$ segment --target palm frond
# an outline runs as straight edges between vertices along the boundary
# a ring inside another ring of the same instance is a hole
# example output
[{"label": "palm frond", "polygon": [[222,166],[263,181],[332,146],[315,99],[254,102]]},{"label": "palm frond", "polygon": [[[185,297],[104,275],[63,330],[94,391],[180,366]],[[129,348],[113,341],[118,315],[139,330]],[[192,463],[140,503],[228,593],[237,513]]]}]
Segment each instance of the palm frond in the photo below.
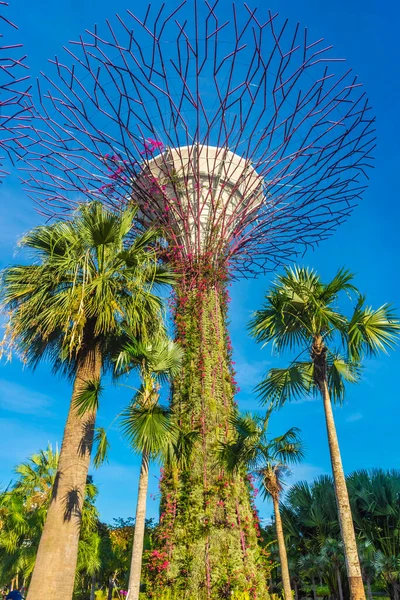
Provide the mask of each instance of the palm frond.
[{"label": "palm frond", "polygon": [[363,355],[372,356],[377,354],[381,351],[387,353],[388,349],[392,349],[398,342],[400,331],[400,322],[390,305],[386,304],[376,309],[365,305],[365,298],[361,297],[356,306],[348,325],[348,349],[350,357],[355,360],[360,360]]},{"label": "palm frond", "polygon": [[172,427],[169,410],[157,404],[145,407],[132,404],[122,413],[121,422],[122,430],[135,452],[140,453],[146,452],[153,457],[158,457],[169,442],[172,431]]},{"label": "palm frond", "polygon": [[339,403],[343,402],[345,394],[345,383],[349,383],[353,384],[359,382],[361,377],[361,368],[358,362],[347,360],[338,353],[333,354],[329,354],[327,361],[327,372],[328,386],[331,398],[335,403]]},{"label": "palm frond", "polygon": [[90,412],[97,411],[99,406],[100,398],[103,391],[103,388],[100,382],[100,378],[96,380],[91,380],[84,382],[79,392],[76,396],[74,400],[74,404],[77,409],[80,416],[84,415],[86,412]]},{"label": "palm frond", "polygon": [[102,427],[98,427],[95,431],[94,442],[96,449],[93,461],[94,466],[96,469],[106,462],[108,463],[108,454],[111,446],[108,439],[106,430]]},{"label": "palm frond", "polygon": [[291,365],[287,368],[274,368],[269,371],[264,379],[255,388],[263,404],[271,403],[277,406],[281,406],[287,401],[293,401],[301,399],[311,394],[313,386],[313,362],[298,362]]}]

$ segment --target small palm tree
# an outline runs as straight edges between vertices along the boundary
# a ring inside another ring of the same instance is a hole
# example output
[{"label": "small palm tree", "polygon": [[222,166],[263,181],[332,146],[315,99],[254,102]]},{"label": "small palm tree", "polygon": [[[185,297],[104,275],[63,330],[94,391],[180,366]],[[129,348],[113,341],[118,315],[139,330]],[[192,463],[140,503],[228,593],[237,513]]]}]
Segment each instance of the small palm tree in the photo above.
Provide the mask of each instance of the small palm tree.
[{"label": "small palm tree", "polygon": [[259,478],[264,497],[271,497],[273,503],[277,538],[282,577],[282,582],[285,598],[287,600],[292,598],[288,561],[279,505],[283,482],[283,476],[288,470],[287,464],[299,462],[303,458],[304,450],[297,428],[292,428],[282,435],[274,438],[268,438],[267,432],[271,410],[270,408],[264,418],[248,414],[235,416],[232,420],[234,432],[234,442],[221,443],[221,461],[230,473],[243,469],[248,469],[256,473]]},{"label": "small palm tree", "polygon": [[376,551],[374,559],[374,567],[375,571],[382,579],[390,595],[393,600],[400,600],[400,555],[394,555],[390,556],[386,555],[381,551]]},{"label": "small palm tree", "polygon": [[155,248],[160,236],[156,231],[148,230],[135,234],[134,221],[137,209],[132,206],[116,215],[95,202],[81,206],[72,219],[36,228],[23,237],[19,245],[35,254],[35,264],[7,267],[2,276],[2,292],[4,304],[9,313],[7,339],[11,347],[15,347],[31,367],[48,358],[56,370],[68,373],[74,380],[72,398],[64,435],[53,493],[37,556],[28,596],[32,600],[47,596],[70,600],[73,592],[83,500],[93,441],[101,374],[111,363],[109,353],[110,340],[119,336],[123,321],[139,339],[152,330],[161,317],[162,301],[154,293],[155,284],[171,283],[172,275],[158,264]]},{"label": "small palm tree", "polygon": [[331,538],[327,538],[321,548],[321,557],[324,563],[330,567],[333,571],[335,579],[334,583],[337,588],[339,600],[344,600],[344,595],[343,590],[341,573],[344,561],[343,546],[343,542]]},{"label": "small palm tree", "polygon": [[[258,389],[264,402],[273,402],[280,406],[287,401],[311,393],[319,392],[323,400],[336,496],[349,580],[351,600],[366,600],[363,585],[351,512],[334,420],[331,401],[340,402],[344,396],[344,384],[358,382],[360,375],[360,362],[363,356],[376,354],[393,346],[400,330],[399,324],[388,304],[375,310],[365,305],[365,298],[360,295],[352,283],[353,275],[345,270],[339,270],[333,280],[325,285],[317,273],[307,268],[286,268],[267,294],[265,306],[256,312],[250,324],[253,335],[258,341],[265,343],[272,342],[278,352],[298,348],[301,354],[308,351],[312,360],[303,362],[296,360],[286,369],[271,369]],[[341,293],[357,295],[358,299],[352,315],[348,318],[338,310],[337,303]]]},{"label": "small palm tree", "polygon": [[159,457],[173,443],[174,431],[169,412],[159,404],[160,394],[160,384],[176,376],[180,370],[182,358],[182,351],[178,345],[161,335],[153,341],[146,344],[133,339],[125,344],[117,362],[118,367],[124,370],[138,368],[141,380],[141,386],[131,404],[124,413],[122,419],[123,429],[134,450],[141,455],[141,464],[132,554],[128,590],[129,600],[138,600],[140,591],[140,585],[146,513],[146,504],[148,489],[149,467],[150,460]]},{"label": "small palm tree", "polygon": [[322,563],[321,558],[318,554],[308,553],[299,557],[298,562],[298,567],[302,575],[306,577],[311,581],[311,585],[313,593],[314,600],[317,600],[317,591],[316,578],[320,576],[322,569]]}]

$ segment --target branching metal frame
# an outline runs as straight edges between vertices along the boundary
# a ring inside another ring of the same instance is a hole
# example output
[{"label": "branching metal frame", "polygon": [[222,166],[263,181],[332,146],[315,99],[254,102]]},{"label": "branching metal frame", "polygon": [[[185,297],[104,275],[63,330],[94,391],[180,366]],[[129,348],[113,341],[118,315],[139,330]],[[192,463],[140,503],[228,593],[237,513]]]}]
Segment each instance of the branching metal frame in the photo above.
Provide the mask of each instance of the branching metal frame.
[{"label": "branching metal frame", "polygon": [[22,140],[25,136],[23,131],[24,123],[30,114],[30,93],[29,77],[25,62],[26,56],[21,54],[22,44],[9,44],[7,35],[3,37],[3,26],[7,33],[18,28],[3,14],[9,5],[5,2],[0,0],[0,181],[7,173],[2,166],[2,159],[6,156],[12,161],[14,156],[23,148]]},{"label": "branching metal frame", "polygon": [[[190,148],[192,177],[198,179],[196,152],[210,146],[227,149],[245,159],[265,182],[264,202],[255,210],[245,201],[221,217],[218,194],[210,192],[207,209],[212,230],[221,242],[219,248],[238,275],[249,276],[275,267],[328,236],[349,215],[365,189],[374,145],[374,120],[363,88],[345,62],[332,56],[332,48],[319,39],[313,42],[298,24],[293,27],[271,12],[233,3],[230,14],[218,7],[219,1],[195,0],[172,5],[169,1],[156,8],[149,5],[140,17],[128,10],[124,18],[118,15],[102,32],[96,27],[66,49],[65,59],[53,59],[54,76],[43,75],[38,87],[38,110],[32,126],[24,183],[42,213],[49,217],[64,215],[84,200],[99,199],[116,209],[135,197],[141,204],[144,217],[171,228],[170,243],[182,247],[171,222],[180,222],[182,230],[188,229],[188,220],[198,220],[205,209],[201,194],[187,206],[182,204],[182,181],[173,197],[166,195],[159,181],[151,191],[143,189],[143,174],[149,161],[158,156],[167,162],[168,149]],[[163,211],[159,200],[154,203],[154,195],[163,195]]]}]

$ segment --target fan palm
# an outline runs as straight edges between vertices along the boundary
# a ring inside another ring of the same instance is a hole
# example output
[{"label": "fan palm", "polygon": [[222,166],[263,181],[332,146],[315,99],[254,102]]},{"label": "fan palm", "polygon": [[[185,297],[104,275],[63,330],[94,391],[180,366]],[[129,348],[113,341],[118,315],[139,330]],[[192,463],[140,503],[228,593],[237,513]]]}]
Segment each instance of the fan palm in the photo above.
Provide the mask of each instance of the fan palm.
[{"label": "fan palm", "polygon": [[64,435],[52,498],[41,540],[28,596],[29,600],[47,596],[70,600],[73,590],[83,500],[92,446],[101,374],[110,364],[108,347],[111,338],[119,335],[122,321],[126,322],[137,337],[141,337],[151,330],[160,318],[163,303],[154,293],[154,285],[171,283],[171,274],[158,264],[155,249],[160,234],[149,229],[135,235],[133,222],[138,209],[131,206],[117,215],[107,210],[98,202],[82,205],[70,220],[35,228],[21,239],[20,245],[34,254],[35,264],[7,267],[2,275],[3,301],[9,313],[8,342],[18,350],[29,365],[34,367],[44,359],[49,359],[55,369],[68,373],[74,380],[72,398]]},{"label": "fan palm", "polygon": [[390,597],[394,600],[400,600],[400,586],[399,582],[400,578],[400,555],[395,555],[389,556],[380,551],[376,551],[374,559],[374,568],[377,574],[379,574],[390,594]]},{"label": "fan palm", "polygon": [[[0,495],[0,581],[11,580],[18,581],[26,581],[31,575],[34,567],[36,555],[47,512],[51,499],[52,489],[56,475],[59,455],[50,445],[45,449],[33,455],[25,462],[18,465],[15,470],[17,479],[14,485]],[[78,555],[81,555],[98,526],[98,513],[94,503],[97,495],[97,489],[89,476],[85,490],[85,499],[82,510],[82,524]],[[84,569],[84,564],[81,560],[77,571]]]},{"label": "fan palm", "polygon": [[311,581],[311,585],[313,593],[314,600],[317,600],[317,595],[316,578],[320,576],[322,568],[322,564],[321,557],[317,554],[307,553],[299,557],[298,562],[298,567],[302,575],[306,577]]},{"label": "fan palm", "polygon": [[297,428],[292,428],[282,435],[274,438],[268,438],[268,427],[271,411],[269,409],[264,419],[250,414],[238,415],[231,420],[234,431],[234,438],[232,442],[221,443],[221,460],[225,467],[232,473],[241,469],[248,469],[256,473],[259,478],[264,497],[271,497],[273,503],[277,538],[282,577],[282,584],[286,600],[291,599],[292,595],[287,555],[279,505],[282,488],[282,477],[288,469],[287,464],[299,462],[304,454],[303,446]]},{"label": "fan palm", "polygon": [[[344,596],[342,583],[341,572],[344,557],[343,552],[343,543],[335,539],[327,538],[324,543],[321,549],[321,556],[324,562],[332,569],[335,576],[335,581],[339,600],[344,600]],[[334,588],[332,584],[331,589]]]},{"label": "fan palm", "polygon": [[[356,383],[359,379],[361,358],[366,355],[374,355],[393,346],[399,333],[400,327],[390,307],[386,304],[375,310],[365,305],[365,298],[361,297],[352,283],[353,277],[347,270],[339,270],[333,280],[325,285],[317,273],[309,269],[295,267],[286,269],[269,291],[263,308],[255,313],[250,325],[253,336],[262,343],[272,342],[278,352],[296,348],[311,355],[311,361],[302,362],[296,359],[287,369],[271,369],[267,376],[258,387],[262,400],[282,405],[285,401],[318,391],[322,397],[323,401],[339,517],[345,552],[351,600],[366,600],[362,579],[351,512],[332,409],[331,399],[336,402],[343,399],[345,382]],[[353,314],[348,318],[338,310],[337,305],[341,293],[356,294],[358,298]],[[342,352],[337,351],[336,344]]]},{"label": "fan palm", "polygon": [[145,527],[147,494],[148,490],[149,466],[150,460],[158,457],[172,444],[173,429],[169,412],[159,404],[161,383],[177,375],[180,369],[182,358],[182,352],[178,345],[162,335],[147,343],[139,342],[133,339],[125,344],[117,362],[118,367],[124,370],[138,368],[140,374],[141,386],[131,404],[124,413],[122,419],[123,429],[134,450],[141,455],[141,462],[134,534],[128,591],[130,600],[138,600],[139,596]]}]

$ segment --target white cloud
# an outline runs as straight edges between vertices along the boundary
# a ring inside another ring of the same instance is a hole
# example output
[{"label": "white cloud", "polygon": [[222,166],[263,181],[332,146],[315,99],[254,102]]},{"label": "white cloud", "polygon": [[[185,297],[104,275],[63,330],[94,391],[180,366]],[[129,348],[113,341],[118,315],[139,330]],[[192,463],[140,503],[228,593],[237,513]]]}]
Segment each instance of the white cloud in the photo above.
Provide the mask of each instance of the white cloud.
[{"label": "white cloud", "polygon": [[355,413],[353,413],[347,416],[345,420],[347,423],[351,423],[356,422],[362,419],[363,419],[363,414],[359,412]]},{"label": "white cloud", "polygon": [[51,413],[49,409],[52,404],[52,398],[42,393],[30,389],[26,387],[4,379],[0,379],[0,407],[4,410],[20,414],[31,415],[50,416]]},{"label": "white cloud", "polygon": [[314,480],[318,476],[326,474],[325,470],[319,466],[307,463],[303,463],[291,467],[291,474],[287,478],[287,485],[288,487],[300,481],[305,481],[310,482]]}]

